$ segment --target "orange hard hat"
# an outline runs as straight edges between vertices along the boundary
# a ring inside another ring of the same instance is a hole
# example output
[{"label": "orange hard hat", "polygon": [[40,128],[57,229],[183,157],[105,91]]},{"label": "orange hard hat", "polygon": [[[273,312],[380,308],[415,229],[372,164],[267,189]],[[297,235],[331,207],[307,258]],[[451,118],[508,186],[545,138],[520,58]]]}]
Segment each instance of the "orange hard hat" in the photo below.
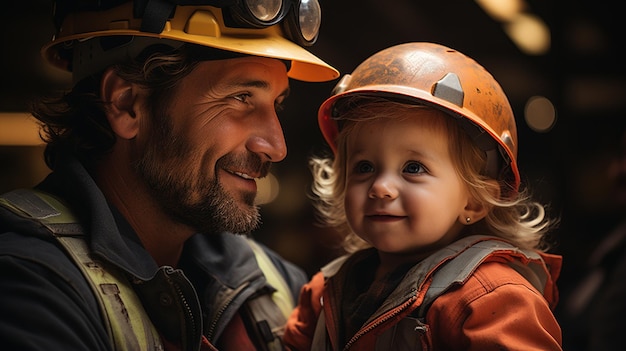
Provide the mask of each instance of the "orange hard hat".
[{"label": "orange hard hat", "polygon": [[435,43],[416,42],[397,45],[378,52],[365,60],[350,74],[341,79],[330,97],[321,106],[318,113],[318,119],[322,134],[331,147],[336,152],[336,138],[340,128],[335,120],[337,103],[344,98],[351,96],[379,96],[411,103],[427,105],[438,109],[457,119],[470,136],[487,155],[493,178],[506,181],[513,192],[518,190],[520,183],[520,177],[516,159],[517,155],[517,134],[515,120],[510,104],[502,88],[492,75],[474,60],[455,50]]}]

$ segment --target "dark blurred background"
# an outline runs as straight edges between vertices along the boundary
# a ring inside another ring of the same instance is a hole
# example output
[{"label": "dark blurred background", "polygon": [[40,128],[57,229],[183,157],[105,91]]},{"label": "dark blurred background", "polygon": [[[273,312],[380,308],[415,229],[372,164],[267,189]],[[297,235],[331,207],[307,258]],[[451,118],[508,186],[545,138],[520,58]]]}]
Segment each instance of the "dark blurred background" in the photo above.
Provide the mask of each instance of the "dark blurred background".
[{"label": "dark blurred background", "polygon": [[[486,8],[487,0],[320,0],[323,16],[320,38],[311,50],[344,73],[349,73],[364,59],[385,47],[409,41],[432,41],[457,49],[474,58],[492,73],[507,93],[517,117],[520,149],[518,161],[524,184],[533,190],[538,200],[550,205],[550,215],[561,217],[561,226],[553,235],[555,245],[552,251],[566,256],[559,287],[567,294],[590,250],[622,214],[612,205],[606,173],[611,157],[617,150],[617,140],[626,122],[626,79],[622,46],[625,42],[622,16],[617,1],[607,0],[521,0],[511,2],[521,4],[516,15],[508,17],[491,12]],[[48,172],[41,159],[42,147],[36,142],[36,130],[25,128],[25,112],[32,97],[51,88],[65,87],[68,83],[67,75],[44,65],[39,56],[39,48],[52,37],[54,30],[49,16],[52,6],[50,0],[26,0],[5,2],[0,13],[1,36],[0,138],[0,193],[19,186],[32,186]],[[288,158],[273,169],[279,188],[272,187],[275,199],[262,207],[264,223],[255,236],[311,273],[340,253],[330,245],[335,243],[331,233],[314,225],[313,212],[307,195],[311,179],[306,160],[311,154],[327,151],[316,122],[317,107],[330,93],[335,83],[305,83],[294,81],[292,94],[282,118],[289,150]],[[547,42],[539,40],[533,51],[511,36],[518,30],[530,40],[541,39],[541,30],[547,31]],[[541,106],[554,108],[555,123],[546,112]],[[504,6],[507,0],[490,1]],[[525,23],[532,27],[518,27]]]}]

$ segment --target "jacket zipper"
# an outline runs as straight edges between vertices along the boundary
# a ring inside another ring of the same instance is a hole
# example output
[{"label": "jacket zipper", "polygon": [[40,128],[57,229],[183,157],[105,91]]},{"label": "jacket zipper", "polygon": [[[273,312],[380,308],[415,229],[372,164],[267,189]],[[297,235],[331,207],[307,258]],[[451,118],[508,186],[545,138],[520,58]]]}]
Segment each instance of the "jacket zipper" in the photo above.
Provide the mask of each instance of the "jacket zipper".
[{"label": "jacket zipper", "polygon": [[[383,315],[368,325],[366,328],[359,330],[346,344],[343,349],[345,351],[349,349],[360,337],[376,328],[377,327],[398,314],[411,305],[417,300],[417,296],[415,294],[412,296],[402,304],[398,306],[389,312]],[[412,292],[416,290],[416,288],[412,288]]]},{"label": "jacket zipper", "polygon": [[[222,306],[218,311],[210,325],[207,330],[206,337],[210,342],[213,338],[213,334],[218,323],[218,322],[223,314],[229,307],[236,296],[247,287],[250,283],[248,282],[242,286],[236,291],[227,299],[225,301]],[[247,296],[246,299],[247,301]]]},{"label": "jacket zipper", "polygon": [[[179,299],[182,303],[184,309],[186,313],[185,314],[190,323],[187,324],[191,326],[191,332],[187,332],[187,338],[189,338],[186,343],[187,343],[186,347],[190,347],[189,342],[194,341],[198,335],[197,325],[196,324],[195,319],[190,306],[187,299],[186,299],[185,295],[177,282],[173,282],[174,287]],[[201,333],[199,337],[201,344]]]},{"label": "jacket zipper", "polygon": [[214,320],[210,325],[207,331],[206,335],[207,339],[212,340],[213,338],[213,334],[215,330],[217,323],[218,320],[220,319],[222,315],[231,303],[234,298],[232,297],[226,301],[218,311]]}]

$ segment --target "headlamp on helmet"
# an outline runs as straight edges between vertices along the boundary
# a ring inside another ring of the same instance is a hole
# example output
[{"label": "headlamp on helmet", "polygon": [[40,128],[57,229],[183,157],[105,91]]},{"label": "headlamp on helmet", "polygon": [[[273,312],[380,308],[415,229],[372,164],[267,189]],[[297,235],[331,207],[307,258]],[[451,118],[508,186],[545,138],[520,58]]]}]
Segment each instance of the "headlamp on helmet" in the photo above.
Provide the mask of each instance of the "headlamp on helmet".
[{"label": "headlamp on helmet", "polygon": [[[176,6],[213,6],[222,10],[225,25],[232,28],[263,28],[275,25],[280,23],[286,35],[293,41],[302,46],[311,46],[317,39],[321,22],[321,8],[318,0],[135,0],[133,4],[135,17],[143,19],[142,30],[159,34],[163,29],[167,20],[173,16]],[[57,5],[57,17],[65,16],[66,8],[73,12],[85,10],[89,11],[107,9],[125,2],[119,0],[91,1],[83,2],[76,8],[75,2],[69,1],[73,6],[68,6],[68,0],[58,0]]]},{"label": "headlamp on helmet", "polygon": [[[246,55],[274,58],[289,62],[289,77],[305,81],[326,81],[338,78],[339,72],[304,48],[313,44],[317,39],[321,22],[321,9],[318,0],[91,0],[55,0],[55,18],[57,32],[53,40],[41,50],[47,61],[60,68],[73,71],[75,81],[117,62],[152,44],[164,44],[175,48],[181,46],[174,42],[195,44],[205,47]],[[106,38],[123,36],[137,38],[142,40],[121,40],[129,45],[119,47],[105,46]]]},{"label": "headlamp on helmet", "polygon": [[224,19],[227,26],[234,27],[240,27],[261,28],[283,22],[283,29],[291,40],[303,46],[311,46],[317,39],[321,22],[321,8],[318,0],[244,0],[222,1],[207,1],[207,5],[223,8],[224,12]]}]

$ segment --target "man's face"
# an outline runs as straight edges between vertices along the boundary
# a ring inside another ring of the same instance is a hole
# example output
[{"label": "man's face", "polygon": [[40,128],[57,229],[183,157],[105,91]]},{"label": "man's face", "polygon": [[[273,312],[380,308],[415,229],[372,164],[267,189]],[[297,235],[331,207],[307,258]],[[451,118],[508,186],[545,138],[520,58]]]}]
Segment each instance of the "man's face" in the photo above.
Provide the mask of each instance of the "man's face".
[{"label": "man's face", "polygon": [[282,129],[276,113],[288,93],[288,79],[285,65],[278,60],[256,57],[246,57],[233,59],[201,62],[172,92],[171,103],[166,110],[156,111],[148,106],[147,111],[153,111],[152,121],[157,122],[147,127],[148,132],[142,140],[136,140],[143,146],[143,153],[137,156],[137,169],[166,213],[174,219],[203,233],[227,231],[238,233],[246,233],[257,227],[259,222],[259,212],[254,203],[257,187],[255,179],[266,176],[271,163],[284,159],[286,155],[286,146]]}]

